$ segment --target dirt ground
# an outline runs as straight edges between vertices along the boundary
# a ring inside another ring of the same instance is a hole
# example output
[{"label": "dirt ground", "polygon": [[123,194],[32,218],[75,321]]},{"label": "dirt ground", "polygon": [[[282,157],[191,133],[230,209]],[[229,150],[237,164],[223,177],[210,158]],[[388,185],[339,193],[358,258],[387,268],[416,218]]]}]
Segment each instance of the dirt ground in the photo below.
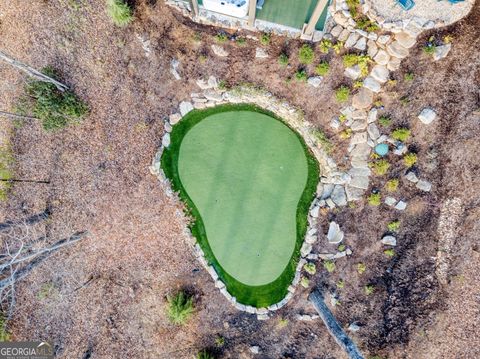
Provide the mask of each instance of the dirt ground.
[{"label": "dirt ground", "polygon": [[[1,205],[1,221],[29,216],[49,208],[53,214],[43,230],[54,240],[80,230],[90,230],[90,237],[50,258],[18,286],[16,310],[9,326],[16,340],[51,340],[59,358],[189,358],[200,349],[215,346],[215,337],[225,337],[225,346],[213,350],[222,358],[253,358],[249,347],[257,344],[262,352],[254,358],[346,358],[320,322],[296,322],[296,313],[315,313],[306,298],[310,290],[298,290],[293,301],[265,323],[233,309],[215,288],[181,238],[185,220],[178,202],[166,196],[163,188],[147,170],[163,132],[163,119],[178,108],[178,103],[196,91],[195,79],[212,74],[232,85],[246,82],[258,84],[304,110],[307,119],[326,131],[336,145],[333,155],[339,165],[345,167],[347,142],[330,130],[329,122],[339,109],[331,91],[346,81],[342,74],[341,58],[330,53],[332,70],[318,90],[286,79],[297,71],[296,53],[301,42],[274,37],[268,48],[270,59],[254,59],[256,43],[249,39],[246,46],[223,44],[232,53],[227,59],[216,58],[210,48],[218,29],[193,24],[158,1],[136,1],[134,22],[125,29],[114,28],[106,15],[103,1],[71,0],[54,1],[42,0],[0,2],[0,49],[37,68],[51,65],[60,70],[67,84],[90,106],[91,113],[83,123],[55,133],[45,133],[37,123],[29,122],[15,128],[11,141],[15,156],[15,178],[44,180],[50,183],[21,183],[14,186],[7,202]],[[480,47],[480,7],[477,2],[472,13],[459,23],[424,36],[453,34],[453,49],[447,58],[435,63],[422,52],[420,42],[394,76],[398,81],[382,97],[386,112],[395,120],[392,126],[407,125],[412,129],[411,149],[418,153],[418,174],[434,183],[431,193],[423,194],[402,179],[399,194],[410,203],[407,212],[399,214],[383,206],[373,209],[365,205],[324,215],[322,225],[335,218],[346,232],[346,243],[353,251],[352,257],[337,260],[335,273],[330,274],[320,267],[312,282],[326,290],[338,292],[341,304],[332,310],[344,326],[357,321],[362,329],[351,335],[365,354],[393,358],[479,358],[480,329],[476,320],[480,312],[478,267],[480,263],[478,240],[480,209],[480,168],[476,152],[480,113],[480,60],[477,52]],[[442,205],[450,198],[459,198],[463,204],[446,284],[438,281],[435,261],[441,236],[437,229]],[[195,293],[196,313],[186,327],[170,325],[165,315],[165,295],[183,287]],[[25,76],[0,63],[0,108],[10,111],[23,88]],[[393,260],[385,256],[379,240],[390,220],[397,218],[403,222]],[[425,105],[434,107],[440,118],[427,128],[415,117]],[[289,67],[281,68],[276,59],[283,50],[294,56]],[[179,59],[181,80],[175,81],[169,70],[172,58]],[[137,35],[149,39],[152,53],[147,57]],[[366,297],[363,286],[374,283],[376,292]],[[366,263],[367,271],[360,275],[356,269],[359,262]],[[415,73],[413,82],[403,81],[404,72]],[[335,283],[344,278],[346,287],[336,290]],[[392,174],[402,174],[400,166],[394,166]],[[381,186],[383,182],[378,178],[372,186]],[[1,126],[12,127],[4,118]],[[334,250],[323,244],[318,249]],[[399,100],[408,95],[409,103]]]}]

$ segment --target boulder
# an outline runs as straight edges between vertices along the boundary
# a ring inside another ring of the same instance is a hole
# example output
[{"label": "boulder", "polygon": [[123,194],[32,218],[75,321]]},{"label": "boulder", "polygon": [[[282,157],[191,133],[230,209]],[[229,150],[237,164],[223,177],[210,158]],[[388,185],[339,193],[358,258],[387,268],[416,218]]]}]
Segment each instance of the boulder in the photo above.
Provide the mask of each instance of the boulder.
[{"label": "boulder", "polygon": [[401,59],[395,57],[391,57],[391,58],[388,64],[387,65],[387,69],[391,71],[395,71],[399,69],[400,68],[401,60]]},{"label": "boulder", "polygon": [[338,38],[344,29],[341,25],[336,25],[330,32],[333,37]]},{"label": "boulder", "polygon": [[374,78],[377,81],[382,84],[388,81],[389,77],[389,71],[385,66],[379,65],[375,65],[372,70],[370,74],[370,76]]},{"label": "boulder", "polygon": [[365,143],[367,142],[367,132],[357,132],[359,133],[355,133],[351,139],[351,145],[353,145]]},{"label": "boulder", "polygon": [[353,96],[352,103],[353,107],[357,109],[366,109],[372,105],[373,101],[373,92],[365,87],[361,87],[358,93]]},{"label": "boulder", "polygon": [[358,40],[360,36],[358,33],[354,32],[351,32],[349,36],[344,45],[345,48],[351,48],[355,45]]},{"label": "boulder", "polygon": [[436,47],[435,51],[433,55],[433,60],[436,61],[437,61],[447,56],[451,49],[451,43],[449,43],[444,45]]},{"label": "boulder", "polygon": [[251,353],[255,354],[259,354],[260,353],[260,349],[259,346],[251,346],[249,349]]},{"label": "boulder", "polygon": [[167,147],[169,147],[170,143],[170,135],[169,133],[165,133],[165,134],[162,139],[162,146]]},{"label": "boulder", "polygon": [[400,210],[402,211],[406,209],[407,205],[407,203],[401,200],[402,201],[400,201],[395,205],[395,209]]},{"label": "boulder", "polygon": [[350,31],[347,29],[343,29],[343,30],[338,37],[338,40],[344,42],[346,41],[350,34]]},{"label": "boulder", "polygon": [[193,110],[193,106],[191,102],[186,101],[182,101],[179,106],[179,110],[182,117],[183,117],[188,113]]},{"label": "boulder", "polygon": [[179,122],[182,117],[180,113],[174,113],[169,116],[169,121],[171,125],[174,125]]},{"label": "boulder", "polygon": [[212,51],[213,49],[214,54],[220,57],[227,57],[229,54],[229,52],[222,47],[218,45],[211,45]]},{"label": "boulder", "polygon": [[365,51],[367,48],[367,38],[365,37],[360,37],[360,39],[355,43],[354,48],[361,51]]},{"label": "boulder", "polygon": [[376,121],[377,120],[378,110],[376,108],[372,108],[369,112],[367,116],[367,121],[368,123],[372,123]]},{"label": "boulder", "polygon": [[409,52],[408,49],[401,45],[399,41],[397,40],[388,45],[387,46],[387,52],[392,56],[397,58],[402,59],[408,56]]},{"label": "boulder", "polygon": [[377,44],[373,41],[372,40],[368,40],[367,45],[367,53],[372,59],[377,54],[378,50],[378,48]]},{"label": "boulder", "polygon": [[264,58],[268,58],[269,56],[266,50],[262,48],[258,47],[256,49],[256,53],[255,57],[263,59]]},{"label": "boulder", "polygon": [[338,206],[346,206],[347,204],[347,200],[345,190],[343,186],[341,185],[336,185],[331,195],[331,198],[334,203]]},{"label": "boulder", "polygon": [[362,199],[363,198],[364,190],[357,188],[349,186],[345,186],[347,187],[345,188],[348,201],[357,201]]},{"label": "boulder", "polygon": [[373,59],[377,64],[382,65],[387,65],[390,59],[390,55],[386,52],[387,51],[380,49]]},{"label": "boulder", "polygon": [[352,188],[353,187],[365,190],[368,189],[369,183],[369,177],[367,176],[355,176],[357,177],[353,177],[349,184]]},{"label": "boulder", "polygon": [[412,171],[408,172],[405,176],[405,179],[413,183],[417,183],[419,180],[415,173]]},{"label": "boulder", "polygon": [[328,242],[331,244],[336,244],[340,243],[343,239],[344,237],[344,233],[336,222],[332,221],[331,223],[330,221],[329,229],[327,235]]},{"label": "boulder", "polygon": [[222,101],[222,94],[212,90],[208,90],[204,92],[204,95],[207,100],[212,101],[218,102]]},{"label": "boulder", "polygon": [[348,327],[347,330],[351,332],[358,332],[360,330],[360,326],[359,325],[355,323],[351,323]]},{"label": "boulder", "polygon": [[394,198],[389,196],[387,196],[384,201],[385,203],[386,204],[391,207],[395,205],[397,202],[398,201]]},{"label": "boulder", "polygon": [[368,134],[373,141],[376,141],[380,136],[380,132],[378,128],[375,123],[372,123],[368,125],[367,130]]},{"label": "boulder", "polygon": [[312,77],[308,78],[307,83],[311,86],[317,88],[319,87],[323,79],[323,77],[319,76],[314,76],[316,77]]},{"label": "boulder", "polygon": [[176,80],[180,80],[181,78],[180,74],[178,72],[178,67],[180,64],[178,60],[174,59],[171,60],[171,64],[170,71],[172,75],[173,75]]},{"label": "boulder", "polygon": [[423,124],[429,124],[435,120],[437,116],[434,110],[430,108],[424,108],[420,113],[418,116],[418,117]]},{"label": "boulder", "polygon": [[215,76],[209,76],[208,81],[208,86],[211,88],[217,88],[218,86],[218,82]]},{"label": "boulder", "polygon": [[394,236],[390,235],[385,235],[381,240],[382,244],[392,246],[396,246],[396,238]]},{"label": "boulder", "polygon": [[429,192],[431,190],[432,184],[428,181],[424,180],[420,180],[416,183],[416,187],[421,190],[425,192]]},{"label": "boulder", "polygon": [[399,44],[408,49],[414,46],[416,42],[416,38],[405,32],[401,32],[395,35],[395,40],[399,42]]},{"label": "boulder", "polygon": [[353,80],[355,80],[359,78],[361,74],[361,70],[359,66],[360,65],[354,65],[354,66],[346,68],[344,72],[344,74],[345,76],[350,78]]},{"label": "boulder", "polygon": [[377,43],[384,46],[390,41],[391,37],[390,35],[380,35],[377,40]]},{"label": "boulder", "polygon": [[369,157],[371,150],[371,148],[365,143],[359,143],[354,147],[350,154],[352,157],[352,158],[356,157],[357,158],[367,159]]},{"label": "boulder", "polygon": [[366,120],[356,120],[351,124],[350,129],[351,127],[352,131],[359,131],[364,130],[367,128],[367,124]]},{"label": "boulder", "polygon": [[379,82],[371,76],[368,76],[363,82],[363,86],[376,93],[380,92],[381,90],[381,86]]}]

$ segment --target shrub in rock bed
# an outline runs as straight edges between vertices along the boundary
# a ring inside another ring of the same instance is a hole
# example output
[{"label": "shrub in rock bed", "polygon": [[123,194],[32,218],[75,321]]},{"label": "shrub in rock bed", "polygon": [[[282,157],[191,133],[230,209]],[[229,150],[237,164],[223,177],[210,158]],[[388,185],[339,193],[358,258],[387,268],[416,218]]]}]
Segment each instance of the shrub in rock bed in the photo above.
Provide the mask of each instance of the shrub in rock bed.
[{"label": "shrub in rock bed", "polygon": [[281,54],[280,55],[278,59],[279,64],[283,66],[287,66],[289,62],[289,59],[287,54],[283,53]]},{"label": "shrub in rock bed", "polygon": [[405,166],[409,168],[415,165],[417,161],[417,155],[413,153],[407,153],[403,158]]},{"label": "shrub in rock bed", "polygon": [[389,231],[393,232],[397,232],[399,230],[400,226],[400,221],[398,220],[396,220],[389,223],[388,223],[387,227]]},{"label": "shrub in rock bed", "polygon": [[330,51],[328,50],[333,47],[331,40],[326,39],[322,39],[319,45],[319,48],[321,52],[326,54]]},{"label": "shrub in rock bed", "polygon": [[295,74],[295,79],[299,82],[307,82],[308,78],[308,76],[305,70],[298,70]]},{"label": "shrub in rock bed", "polygon": [[405,128],[398,128],[392,132],[392,138],[399,141],[404,142],[406,142],[410,136],[411,132],[409,129]]},{"label": "shrub in rock bed", "polygon": [[215,359],[215,357],[206,350],[202,350],[197,354],[196,359]]},{"label": "shrub in rock bed", "polygon": [[399,182],[399,180],[397,179],[392,179],[388,181],[387,181],[385,185],[385,189],[389,192],[396,192],[398,188]]},{"label": "shrub in rock bed", "polygon": [[327,271],[327,272],[331,273],[335,270],[335,266],[336,267],[334,262],[329,260],[328,260],[324,262],[324,267]]},{"label": "shrub in rock bed", "polygon": [[330,66],[328,62],[322,61],[316,66],[315,70],[315,74],[319,75],[320,76],[326,76],[329,71]]},{"label": "shrub in rock bed", "polygon": [[357,271],[359,274],[363,274],[366,270],[366,265],[363,263],[358,263],[357,266]]},{"label": "shrub in rock bed", "polygon": [[113,23],[119,27],[123,27],[129,24],[133,19],[133,15],[132,10],[126,2],[122,0],[107,0],[107,11]]},{"label": "shrub in rock bed", "polygon": [[390,117],[385,115],[383,115],[379,117],[378,121],[381,126],[386,127],[391,125],[392,121]]},{"label": "shrub in rock bed", "polygon": [[344,103],[348,101],[350,96],[350,90],[347,86],[341,85],[335,92],[335,96],[337,101],[341,103]]},{"label": "shrub in rock bed", "polygon": [[368,204],[371,206],[379,206],[381,203],[381,197],[380,193],[372,193],[368,198]]},{"label": "shrub in rock bed", "polygon": [[263,33],[261,36],[260,41],[262,45],[266,46],[270,44],[271,38],[271,34],[267,33]]},{"label": "shrub in rock bed", "polygon": [[299,59],[300,63],[307,65],[312,63],[314,59],[314,51],[310,45],[305,44],[300,48],[299,53]]},{"label": "shrub in rock bed", "polygon": [[[71,123],[77,122],[83,119],[88,113],[88,108],[71,90],[60,91],[53,83],[36,80],[32,80],[26,84],[25,89],[27,96],[21,99],[18,109],[22,114],[31,114],[42,121],[43,128],[48,131],[52,131],[60,129]],[[54,79],[58,79],[58,74],[50,67],[42,69],[42,73]]]},{"label": "shrub in rock bed", "polygon": [[188,319],[194,311],[193,298],[183,291],[181,291],[172,297],[167,297],[168,306],[167,310],[167,314],[170,321],[174,324],[181,325],[185,324]]},{"label": "shrub in rock bed", "polygon": [[374,173],[379,176],[385,175],[390,167],[390,163],[385,159],[382,159],[378,160],[369,164],[369,165]]}]

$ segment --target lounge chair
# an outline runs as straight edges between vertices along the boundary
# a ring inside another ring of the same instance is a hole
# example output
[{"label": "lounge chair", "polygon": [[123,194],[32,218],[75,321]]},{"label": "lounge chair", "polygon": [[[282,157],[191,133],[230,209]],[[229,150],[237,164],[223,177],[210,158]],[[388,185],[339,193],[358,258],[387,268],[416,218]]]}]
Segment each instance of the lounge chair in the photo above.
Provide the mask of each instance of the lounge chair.
[{"label": "lounge chair", "polygon": [[261,10],[263,7],[265,0],[257,0],[256,8],[259,10]]},{"label": "lounge chair", "polygon": [[399,5],[405,10],[407,11],[413,8],[415,4],[416,3],[412,0],[396,0]]}]

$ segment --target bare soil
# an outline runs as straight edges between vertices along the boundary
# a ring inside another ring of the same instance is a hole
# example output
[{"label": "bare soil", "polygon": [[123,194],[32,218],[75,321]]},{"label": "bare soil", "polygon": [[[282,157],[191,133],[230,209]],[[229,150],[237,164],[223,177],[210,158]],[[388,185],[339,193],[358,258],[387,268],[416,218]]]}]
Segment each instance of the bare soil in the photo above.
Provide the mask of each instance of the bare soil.
[{"label": "bare soil", "polygon": [[[185,220],[180,203],[166,196],[164,189],[147,171],[163,132],[163,119],[178,108],[178,103],[197,91],[195,79],[211,74],[233,85],[245,82],[258,84],[304,110],[307,119],[326,132],[335,144],[334,159],[347,169],[347,142],[330,130],[329,121],[340,110],[332,91],[345,81],[340,57],[331,54],[331,72],[318,90],[288,79],[300,67],[295,57],[301,42],[275,37],[267,48],[271,58],[263,60],[253,58],[258,43],[250,39],[244,47],[231,42],[223,44],[232,54],[226,59],[215,57],[210,48],[218,29],[196,25],[158,1],[136,1],[134,22],[125,29],[114,28],[106,15],[103,1],[64,0],[59,2],[14,0],[0,3],[0,49],[38,69],[49,64],[59,69],[68,85],[91,106],[91,113],[83,123],[55,133],[45,133],[37,122],[27,122],[15,129],[11,139],[16,159],[15,178],[49,180],[49,184],[16,184],[1,209],[1,221],[28,216],[50,208],[53,214],[45,229],[52,241],[78,230],[90,230],[91,237],[49,259],[18,286],[16,310],[10,328],[16,340],[46,339],[54,343],[59,358],[189,358],[200,349],[210,347],[222,358],[251,358],[251,345],[261,346],[260,358],[345,358],[321,322],[296,322],[296,313],[315,313],[306,299],[310,289],[297,290],[294,301],[265,323],[233,309],[216,289],[182,239]],[[355,321],[363,326],[353,337],[364,353],[392,358],[478,358],[479,327],[475,320],[480,312],[478,274],[479,163],[476,152],[480,102],[479,32],[480,9],[478,2],[469,16],[453,26],[425,35],[394,76],[398,81],[381,98],[396,127],[404,124],[412,129],[411,149],[418,153],[418,175],[433,182],[432,192],[424,194],[402,179],[398,195],[410,203],[404,214],[384,207],[374,208],[361,204],[355,208],[324,214],[321,229],[326,232],[327,220],[336,219],[347,234],[346,243],[353,251],[352,257],[336,261],[336,270],[330,274],[320,267],[311,283],[339,294],[341,305],[332,309],[343,326]],[[438,218],[443,202],[452,197],[461,199],[464,211],[458,230],[447,285],[440,284],[436,276],[435,257],[439,248]],[[166,295],[184,287],[195,294],[196,313],[186,327],[172,326],[165,317]],[[25,78],[14,70],[0,63],[0,108],[10,110],[21,93]],[[422,42],[433,34],[440,36],[453,33],[453,49],[447,58],[435,63],[421,52]],[[385,257],[380,239],[389,221],[398,218],[402,223],[394,258]],[[416,116],[425,105],[436,109],[440,117],[430,126],[421,125]],[[173,57],[179,60],[182,80],[176,81],[168,70]],[[291,64],[283,69],[276,60],[283,50],[292,56]],[[150,39],[152,52],[147,58],[137,35]],[[366,297],[363,286],[374,283],[376,292]],[[219,335],[225,338],[225,346],[215,349],[215,338]],[[415,73],[413,83],[402,80],[405,72]],[[357,274],[357,263],[366,263],[366,273]],[[404,170],[398,162],[391,173],[401,175]],[[377,178],[372,185],[381,189],[385,179]],[[344,278],[346,287],[336,290],[335,283]],[[405,106],[399,99],[406,94],[410,100]],[[335,250],[322,243],[317,250]],[[282,327],[280,318],[289,320]]]}]

